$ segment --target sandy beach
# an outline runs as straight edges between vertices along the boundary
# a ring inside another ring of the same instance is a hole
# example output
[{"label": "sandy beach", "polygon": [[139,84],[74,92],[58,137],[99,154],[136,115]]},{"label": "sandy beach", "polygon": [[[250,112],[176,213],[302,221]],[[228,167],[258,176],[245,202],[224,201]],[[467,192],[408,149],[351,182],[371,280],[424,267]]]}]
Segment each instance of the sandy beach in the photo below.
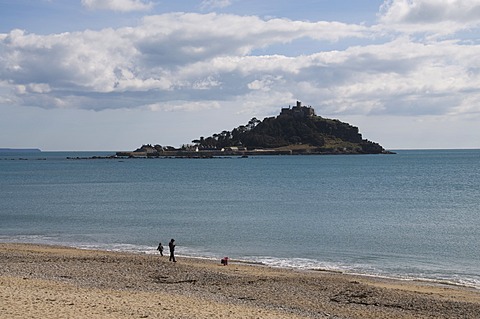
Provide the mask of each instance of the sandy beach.
[{"label": "sandy beach", "polygon": [[480,291],[463,287],[391,280],[317,271],[301,271],[230,262],[228,266],[222,266],[220,262],[178,257],[177,263],[169,262],[167,257],[156,255],[134,254],[84,250],[62,247],[27,244],[0,244],[0,318],[337,318],[341,319],[366,318],[480,318]]}]

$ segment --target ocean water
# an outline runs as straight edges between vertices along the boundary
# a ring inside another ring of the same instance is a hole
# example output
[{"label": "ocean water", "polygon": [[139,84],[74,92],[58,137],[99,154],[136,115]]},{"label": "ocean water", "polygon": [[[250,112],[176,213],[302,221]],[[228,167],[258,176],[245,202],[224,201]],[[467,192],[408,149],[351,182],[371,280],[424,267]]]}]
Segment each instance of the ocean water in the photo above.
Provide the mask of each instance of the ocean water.
[{"label": "ocean water", "polygon": [[87,157],[112,153],[70,153],[47,152],[22,154],[8,153],[0,154],[0,241],[57,244],[86,248],[126,251],[154,254],[159,240],[166,246],[171,237],[176,239],[178,256],[213,258],[228,257],[273,266],[306,269],[325,269],[360,274],[414,280],[423,280],[469,286],[480,290],[480,150],[399,151],[396,155],[273,156],[241,158],[183,159],[67,159],[67,157]]}]

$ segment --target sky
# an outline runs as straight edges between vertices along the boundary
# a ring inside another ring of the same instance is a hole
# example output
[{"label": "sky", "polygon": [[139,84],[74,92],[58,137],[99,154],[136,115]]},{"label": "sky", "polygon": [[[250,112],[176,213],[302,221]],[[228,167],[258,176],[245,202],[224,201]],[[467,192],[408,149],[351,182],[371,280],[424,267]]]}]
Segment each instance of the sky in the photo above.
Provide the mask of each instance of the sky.
[{"label": "sky", "polygon": [[297,100],[315,109],[317,115],[346,122],[358,127],[364,138],[380,143],[386,149],[431,149],[480,148],[480,0],[227,0],[0,0],[0,148],[39,148],[46,151],[64,150],[93,151],[130,151],[146,143],[178,147],[202,136],[206,137],[247,123],[253,117],[261,119],[278,115],[282,107],[294,106]]}]

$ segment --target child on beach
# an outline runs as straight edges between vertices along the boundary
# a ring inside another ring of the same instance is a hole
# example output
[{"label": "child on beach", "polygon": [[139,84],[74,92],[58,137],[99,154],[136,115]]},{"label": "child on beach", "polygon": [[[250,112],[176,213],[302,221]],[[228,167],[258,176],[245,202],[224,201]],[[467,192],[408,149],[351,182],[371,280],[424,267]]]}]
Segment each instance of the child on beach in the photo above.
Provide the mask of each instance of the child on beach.
[{"label": "child on beach", "polygon": [[160,253],[161,256],[163,256],[163,245],[160,243],[162,242],[160,242],[157,248],[157,249]]}]

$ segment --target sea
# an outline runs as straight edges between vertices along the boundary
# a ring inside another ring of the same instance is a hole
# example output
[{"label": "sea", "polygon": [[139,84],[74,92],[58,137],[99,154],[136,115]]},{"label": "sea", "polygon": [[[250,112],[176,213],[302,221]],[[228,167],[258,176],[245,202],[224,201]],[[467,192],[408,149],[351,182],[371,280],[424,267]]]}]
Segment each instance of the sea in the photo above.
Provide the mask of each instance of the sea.
[{"label": "sea", "polygon": [[115,152],[0,152],[0,242],[53,244],[80,248],[130,252],[142,254],[158,254],[156,248],[159,242],[166,246],[171,238],[176,239],[178,260],[183,256],[219,260],[226,256],[234,260],[300,270],[309,269],[464,286],[480,289],[480,150],[398,150],[394,155],[320,155],[225,157],[207,159],[167,158],[102,158]]}]

